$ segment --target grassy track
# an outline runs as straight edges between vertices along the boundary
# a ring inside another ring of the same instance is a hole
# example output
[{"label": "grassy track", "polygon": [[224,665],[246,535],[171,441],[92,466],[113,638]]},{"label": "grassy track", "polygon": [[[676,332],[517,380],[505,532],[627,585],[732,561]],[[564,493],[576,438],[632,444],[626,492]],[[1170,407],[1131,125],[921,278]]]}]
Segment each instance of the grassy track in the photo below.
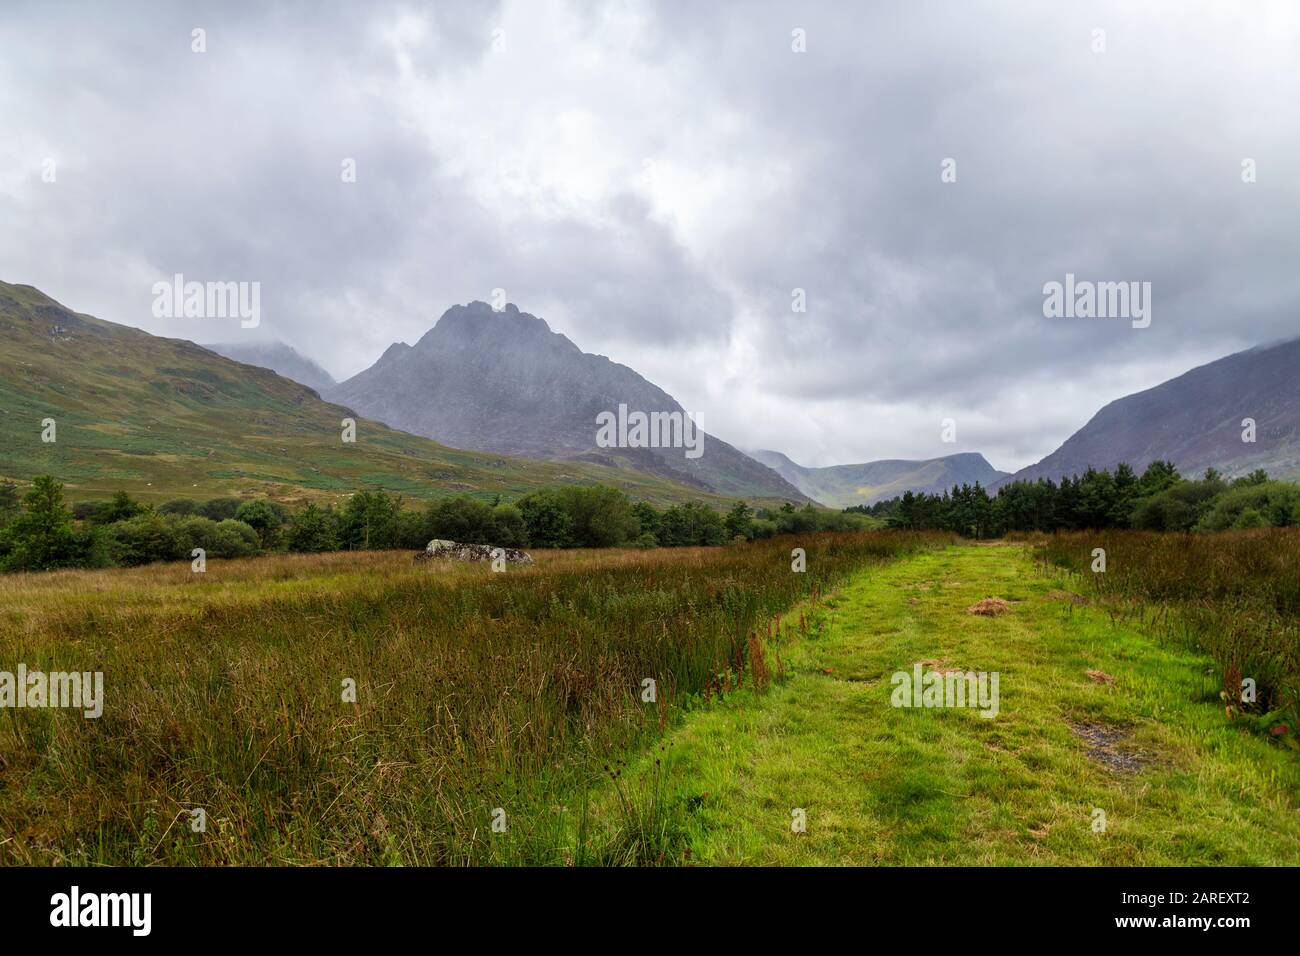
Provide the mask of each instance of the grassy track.
[{"label": "grassy track", "polygon": [[[1300,764],[1294,754],[1227,722],[1218,700],[1219,678],[1208,658],[1116,624],[1102,611],[1069,599],[1067,579],[1044,576],[1020,547],[968,545],[920,555],[865,571],[825,602],[825,628],[781,648],[790,677],[761,697],[745,691],[690,715],[656,752],[623,771],[617,786],[636,803],[657,795],[656,837],[670,846],[665,862],[776,864],[1082,864],[1121,865],[1300,864]],[[973,710],[892,708],[890,676],[920,661],[1000,674],[1000,714],[985,720]],[[1138,769],[1112,769],[1070,725],[1113,736],[1108,755]],[[996,618],[969,615],[966,608],[990,595],[1010,601],[1010,611]],[[794,808],[806,811],[806,833],[791,832]],[[1094,809],[1105,811],[1105,832],[1093,832]],[[1115,677],[1108,685],[1087,676],[1089,669]]]}]

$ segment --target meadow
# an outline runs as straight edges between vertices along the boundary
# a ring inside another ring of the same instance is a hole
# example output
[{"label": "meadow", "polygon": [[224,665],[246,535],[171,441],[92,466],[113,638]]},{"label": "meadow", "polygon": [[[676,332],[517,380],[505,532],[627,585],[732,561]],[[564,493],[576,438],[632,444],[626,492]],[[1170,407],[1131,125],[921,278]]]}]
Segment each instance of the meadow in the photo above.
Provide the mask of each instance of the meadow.
[{"label": "meadow", "polygon": [[[1213,657],[1223,674],[1222,703],[1229,717],[1251,720],[1265,733],[1286,725],[1294,744],[1300,714],[1300,527],[1226,532],[1215,535],[1118,531],[1061,534],[1042,540],[1037,553],[1045,563],[1074,572],[1085,592],[1098,599],[1112,616],[1170,636]],[[1094,550],[1105,551],[1105,573],[1093,572]],[[1243,699],[1242,680],[1254,681],[1254,701]]]},{"label": "meadow", "polygon": [[[573,832],[587,792],[617,778],[619,761],[648,747],[669,725],[710,698],[780,678],[782,664],[764,657],[764,640],[777,616],[861,570],[949,541],[946,535],[869,532],[814,535],[714,548],[537,552],[534,566],[495,574],[485,566],[413,561],[410,552],[355,552],[212,561],[201,575],[185,564],[11,575],[0,580],[0,669],[104,672],[104,716],[91,720],[69,710],[7,710],[0,718],[0,864],[458,864],[560,862],[646,862],[654,844],[632,827]],[[806,549],[807,572],[792,572],[791,548]],[[509,840],[495,838],[494,821],[508,828]]]},{"label": "meadow", "polygon": [[[636,755],[595,801],[589,817],[620,830],[631,815],[675,864],[766,866],[1294,866],[1300,864],[1300,755],[1285,742],[1224,714],[1221,670],[1206,653],[1135,618],[1121,618],[1081,587],[1078,575],[1035,561],[1031,546],[997,541],[928,550],[859,574],[818,602],[821,618],[809,633],[778,642],[787,675],[762,694],[746,688],[670,727],[652,753]],[[989,719],[977,706],[895,706],[894,678],[919,666],[928,672],[1000,674],[997,714]]]},{"label": "meadow", "polygon": [[[1038,536],[1027,542],[961,543],[951,534],[892,530],[791,536],[705,548],[536,550],[535,564],[495,573],[485,565],[413,561],[410,552],[335,552],[209,561],[204,574],[182,563],[0,577],[0,669],[104,672],[104,715],[94,720],[70,710],[5,710],[0,716],[0,863],[31,865],[666,865],[697,864],[1114,865],[1295,864],[1300,861],[1300,761],[1287,708],[1295,687],[1295,571],[1300,565],[1300,532],[1277,530],[1186,536],[1117,532]],[[896,709],[889,675],[916,667],[1000,673],[1001,707],[994,720],[963,709]],[[1253,703],[1226,694],[1240,675],[1255,678],[1261,696]],[[1107,549],[1107,573],[1090,572],[1093,548]],[[971,613],[990,597],[1005,609],[993,617]],[[806,572],[793,571],[792,548],[806,549]]]}]

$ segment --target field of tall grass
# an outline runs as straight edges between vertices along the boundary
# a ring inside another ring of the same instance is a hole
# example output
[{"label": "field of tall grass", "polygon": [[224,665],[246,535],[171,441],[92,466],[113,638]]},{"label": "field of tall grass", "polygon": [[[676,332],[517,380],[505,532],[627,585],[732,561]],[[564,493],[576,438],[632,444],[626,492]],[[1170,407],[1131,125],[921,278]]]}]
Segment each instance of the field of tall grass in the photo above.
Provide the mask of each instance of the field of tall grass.
[{"label": "field of tall grass", "polygon": [[[595,862],[627,858],[618,845],[583,845],[584,827],[572,825],[589,788],[616,777],[620,758],[651,743],[664,727],[705,695],[763,681],[781,666],[777,647],[764,657],[774,618],[861,568],[943,544],[945,535],[869,532],[814,535],[706,549],[538,552],[534,566],[494,574],[486,566],[412,561],[409,553],[339,553],[209,562],[206,573],[193,573],[188,563],[123,570],[19,574],[0,580],[0,670],[103,671],[105,690],[103,717],[86,720],[79,711],[7,709],[0,715],[0,864],[443,864]],[[807,573],[791,572],[791,548],[807,549]],[[646,678],[656,681],[656,702],[643,701]],[[492,828],[504,820],[509,840]]]},{"label": "field of tall grass", "polygon": [[[1222,670],[1224,706],[1229,716],[1253,721],[1262,732],[1278,735],[1294,746],[1300,717],[1300,527],[1205,534],[1114,531],[1060,534],[1041,541],[1036,548],[1041,561],[1076,572],[1089,591],[1113,614],[1144,622],[1210,654]],[[1092,572],[1093,550],[1105,549],[1105,573]],[[1242,680],[1254,680],[1257,700],[1242,700]]]}]

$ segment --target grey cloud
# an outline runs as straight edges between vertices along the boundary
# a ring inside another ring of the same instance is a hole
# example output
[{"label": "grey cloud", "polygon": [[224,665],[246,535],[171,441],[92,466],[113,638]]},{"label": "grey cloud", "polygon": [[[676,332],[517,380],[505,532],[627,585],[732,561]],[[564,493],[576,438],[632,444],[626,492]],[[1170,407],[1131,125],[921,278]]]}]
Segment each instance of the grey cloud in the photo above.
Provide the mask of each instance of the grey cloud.
[{"label": "grey cloud", "polygon": [[[1210,4],[1035,6],[954,2],[905,4],[575,5],[577,57],[597,57],[612,81],[639,66],[656,86],[653,111],[632,118],[640,143],[692,158],[701,177],[778,185],[695,212],[720,225],[704,239],[664,220],[630,184],[616,184],[585,214],[558,204],[498,214],[437,146],[456,137],[435,107],[414,113],[392,99],[395,89],[478,90],[492,29],[522,9],[508,4],[114,6],[17,4],[0,13],[0,124],[16,132],[0,166],[0,269],[7,280],[36,283],[74,307],[160,332],[208,341],[230,336],[150,320],[148,284],[170,273],[263,281],[265,334],[286,340],[342,376],[359,370],[394,340],[414,341],[449,304],[488,298],[495,287],[587,348],[639,368],[643,355],[681,352],[681,362],[660,361],[657,383],[682,398],[715,395],[710,428],[737,444],[780,448],[808,464],[921,454],[931,444],[926,424],[940,408],[971,424],[962,441],[1007,468],[1044,456],[1108,399],[1238,348],[1295,334],[1296,242],[1300,140],[1292,113],[1300,94],[1300,28],[1284,4],[1263,4],[1228,42],[1224,24],[1241,15]],[[1151,280],[1156,310],[1152,327],[1043,318],[1041,286],[1071,271],[1082,278]],[[551,108],[582,108],[619,130],[629,108],[613,91],[554,92]],[[422,38],[408,30],[398,55],[379,36],[403,17],[427,23]],[[38,182],[43,144],[62,156],[57,187]],[[720,372],[741,332],[753,355],[736,372]],[[541,94],[522,58],[515,107]],[[503,156],[524,145],[545,156],[550,143],[503,138],[491,146]],[[191,55],[187,35],[198,24],[209,30],[209,54]],[[1238,166],[1246,155],[1259,161],[1259,183],[1243,185]],[[357,159],[358,183],[339,183],[342,158]],[[958,183],[940,183],[939,162],[957,158]],[[808,53],[790,52],[792,28],[807,29]],[[1089,51],[1092,28],[1107,29],[1107,53]],[[808,313],[790,312],[792,288],[807,290]],[[763,401],[791,409],[785,419],[753,411]],[[475,110],[503,108],[485,91]],[[630,9],[636,29],[614,29]],[[862,408],[895,410],[865,421]],[[633,149],[615,140],[594,149]]]}]

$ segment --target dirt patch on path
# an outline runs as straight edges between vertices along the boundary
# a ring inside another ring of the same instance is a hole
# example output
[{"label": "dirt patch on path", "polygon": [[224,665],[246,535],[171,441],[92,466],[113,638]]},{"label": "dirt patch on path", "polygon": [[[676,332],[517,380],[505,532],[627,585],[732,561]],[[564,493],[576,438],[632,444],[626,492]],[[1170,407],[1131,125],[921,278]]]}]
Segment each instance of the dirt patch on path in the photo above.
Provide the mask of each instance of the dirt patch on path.
[{"label": "dirt patch on path", "polygon": [[1149,756],[1121,747],[1130,736],[1130,732],[1120,727],[1100,722],[1077,722],[1066,719],[1066,723],[1074,734],[1088,745],[1088,757],[1117,773],[1137,773],[1151,762]]},{"label": "dirt patch on path", "polygon": [[1009,604],[1005,599],[991,597],[982,600],[967,608],[967,613],[982,616],[997,616],[1009,611]]}]

